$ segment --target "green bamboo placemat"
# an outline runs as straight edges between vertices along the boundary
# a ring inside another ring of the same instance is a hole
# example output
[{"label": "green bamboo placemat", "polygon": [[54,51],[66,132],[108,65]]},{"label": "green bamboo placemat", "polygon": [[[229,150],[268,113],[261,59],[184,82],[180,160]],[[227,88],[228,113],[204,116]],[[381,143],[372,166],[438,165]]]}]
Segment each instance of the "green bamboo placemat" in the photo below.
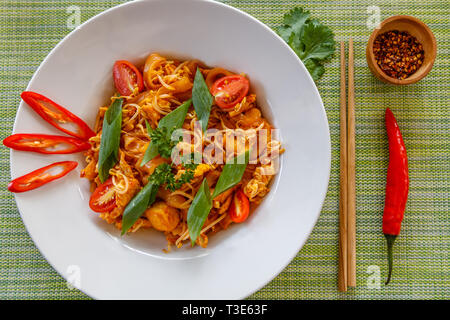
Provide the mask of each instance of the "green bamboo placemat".
[{"label": "green bamboo placemat", "polygon": [[[332,28],[338,40],[345,40],[352,36],[355,42],[356,123],[357,167],[357,288],[345,293],[337,292],[339,165],[339,67],[337,58],[327,65],[325,76],[317,83],[329,118],[332,143],[332,165],[330,185],[321,216],[307,243],[285,270],[271,282],[250,297],[271,299],[450,299],[450,219],[449,215],[450,199],[450,6],[448,0],[434,1],[393,0],[361,1],[342,0],[336,1],[316,0],[312,1],[274,0],[223,0],[225,2],[250,14],[271,27],[279,25],[283,14],[296,5],[303,6]],[[5,138],[11,131],[20,99],[19,95],[25,88],[33,73],[50,50],[71,30],[67,27],[77,22],[73,15],[79,9],[81,22],[123,1],[29,1],[1,0],[0,6],[0,139]],[[69,290],[64,280],[44,259],[26,232],[12,195],[5,190],[9,179],[9,150],[0,146],[0,299],[87,299],[88,297],[75,289]],[[366,25],[367,19],[378,7],[382,19],[395,14],[410,14],[422,20],[432,29],[437,39],[438,53],[434,67],[428,76],[417,84],[404,87],[393,87],[377,81],[369,72],[365,59],[365,45],[371,31]],[[377,286],[376,276],[379,271],[383,280],[386,273],[386,246],[381,231],[385,179],[388,155],[383,116],[385,107],[390,107],[395,114],[403,133],[409,155],[410,177],[410,193],[401,235],[396,242],[394,281],[388,286]]]}]

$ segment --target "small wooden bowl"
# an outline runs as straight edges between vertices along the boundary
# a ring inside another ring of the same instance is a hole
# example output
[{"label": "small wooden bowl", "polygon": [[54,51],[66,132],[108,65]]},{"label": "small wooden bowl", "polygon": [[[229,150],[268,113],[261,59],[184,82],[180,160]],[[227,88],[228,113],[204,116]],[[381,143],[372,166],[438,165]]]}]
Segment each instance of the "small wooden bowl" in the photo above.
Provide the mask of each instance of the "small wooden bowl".
[{"label": "small wooden bowl", "polygon": [[[380,28],[374,30],[369,39],[366,51],[366,56],[368,65],[372,73],[379,79],[387,83],[398,85],[405,85],[415,83],[425,77],[432,68],[436,56],[437,48],[436,40],[434,35],[427,25],[415,17],[403,15],[398,15],[386,19],[380,24]],[[414,74],[404,79],[398,79],[388,76],[377,64],[373,51],[373,45],[375,40],[378,35],[392,30],[406,31],[413,36],[422,44],[424,52],[424,59],[423,63]]]}]

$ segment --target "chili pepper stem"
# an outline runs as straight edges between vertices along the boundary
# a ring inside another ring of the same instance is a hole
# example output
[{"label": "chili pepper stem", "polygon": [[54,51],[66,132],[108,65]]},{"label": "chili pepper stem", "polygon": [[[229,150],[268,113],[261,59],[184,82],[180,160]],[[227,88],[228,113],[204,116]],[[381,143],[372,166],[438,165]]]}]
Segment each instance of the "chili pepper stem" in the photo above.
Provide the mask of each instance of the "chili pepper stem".
[{"label": "chili pepper stem", "polygon": [[389,268],[387,281],[386,281],[385,285],[386,285],[390,282],[392,273],[393,265],[393,245],[395,240],[397,236],[395,235],[384,234],[387,240],[388,256],[388,268]]}]

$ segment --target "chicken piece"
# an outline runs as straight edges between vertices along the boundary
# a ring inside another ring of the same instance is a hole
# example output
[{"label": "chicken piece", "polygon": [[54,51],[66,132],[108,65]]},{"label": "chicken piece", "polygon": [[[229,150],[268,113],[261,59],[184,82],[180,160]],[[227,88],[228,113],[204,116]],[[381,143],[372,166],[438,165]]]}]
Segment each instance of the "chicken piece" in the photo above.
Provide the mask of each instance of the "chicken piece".
[{"label": "chicken piece", "polygon": [[243,128],[248,129],[252,127],[256,127],[260,125],[263,120],[262,121],[261,115],[261,111],[256,108],[252,108],[240,115],[238,122],[239,125]]},{"label": "chicken piece", "polygon": [[125,209],[127,205],[136,194],[139,191],[140,185],[138,180],[129,177],[128,184],[128,188],[126,192],[122,194],[116,192],[116,207],[110,212],[102,212],[99,217],[110,223],[116,222],[116,219],[120,217]]},{"label": "chicken piece", "polygon": [[124,209],[127,205],[136,194],[137,192],[140,188],[140,184],[138,180],[133,178],[128,178],[129,180],[128,179],[129,186],[128,184],[128,189],[125,193],[121,194],[116,194],[116,203],[118,207],[123,207]]},{"label": "chicken piece", "polygon": [[150,207],[150,208],[145,211],[145,215],[150,222],[153,227],[157,230],[166,232],[167,231],[172,231],[178,224],[180,220],[179,211],[175,208],[168,206],[165,202],[157,202]]},{"label": "chicken piece", "polygon": [[123,138],[123,141],[124,149],[129,152],[137,154],[141,153],[144,154],[147,148],[148,144],[149,143],[130,135],[123,135],[122,140]]},{"label": "chicken piece", "polygon": [[132,168],[128,163],[125,158],[126,154],[123,151],[119,150],[119,168],[122,173],[128,177],[132,177],[134,176]]},{"label": "chicken piece", "polygon": [[161,85],[157,77],[158,72],[161,68],[166,62],[165,58],[156,53],[153,53],[147,57],[145,63],[143,72],[143,76],[146,86],[150,89],[154,90],[158,89]]},{"label": "chicken piece", "polygon": [[188,199],[181,195],[177,194],[172,194],[172,192],[168,190],[164,187],[160,187],[158,191],[157,196],[162,199],[170,206],[179,209],[184,209],[189,208],[190,204],[190,203],[187,202]]},{"label": "chicken piece", "polygon": [[251,94],[247,96],[239,103],[230,111],[229,112],[230,117],[234,117],[254,107],[255,106],[256,96],[255,94]]},{"label": "chicken piece", "polygon": [[87,178],[89,181],[93,181],[97,175],[96,168],[96,161],[93,160],[88,163],[88,164],[81,172],[80,176],[83,177]]},{"label": "chicken piece", "polygon": [[128,188],[126,192],[122,194],[116,192],[116,207],[110,212],[105,212],[100,214],[100,217],[110,223],[116,222],[114,221],[121,216],[126,206],[137,193],[140,188],[140,184],[138,180],[133,178],[129,178],[128,183]]},{"label": "chicken piece", "polygon": [[161,116],[155,108],[150,104],[146,104],[142,106],[142,111],[145,117],[145,118],[149,119],[151,124],[152,124],[156,127],[161,117]]}]

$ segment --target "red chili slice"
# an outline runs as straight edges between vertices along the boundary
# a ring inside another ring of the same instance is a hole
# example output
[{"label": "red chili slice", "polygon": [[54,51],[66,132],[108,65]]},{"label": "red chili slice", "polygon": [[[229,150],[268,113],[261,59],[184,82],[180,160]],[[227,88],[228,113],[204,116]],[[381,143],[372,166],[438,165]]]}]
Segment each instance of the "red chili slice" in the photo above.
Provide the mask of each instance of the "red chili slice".
[{"label": "red chili slice", "polygon": [[35,152],[43,154],[65,154],[74,153],[87,150],[90,148],[90,144],[86,141],[81,140],[76,138],[52,135],[38,134],[14,134],[4,139],[3,144],[7,147],[17,150]]},{"label": "red chili slice", "polygon": [[115,208],[116,206],[115,192],[112,189],[113,185],[112,178],[110,178],[95,189],[91,196],[89,203],[91,209],[96,212],[108,212]]},{"label": "red chili slice", "polygon": [[235,193],[231,204],[229,209],[229,213],[230,217],[233,222],[238,223],[245,221],[248,217],[250,209],[249,200],[242,190],[238,189]]},{"label": "red chili slice", "polygon": [[144,84],[142,75],[138,69],[130,62],[125,60],[116,61],[113,67],[113,76],[115,85],[120,94],[124,96],[128,96],[132,94],[137,86],[139,93],[144,89]]},{"label": "red chili slice", "polygon": [[31,172],[23,176],[17,178],[11,181],[8,185],[8,190],[17,193],[24,192],[35,189],[54,180],[58,179],[64,176],[77,167],[78,163],[73,161],[63,161],[54,163]]},{"label": "red chili slice", "polygon": [[22,99],[47,122],[58,129],[67,134],[83,140],[86,140],[95,135],[95,134],[84,121],[63,107],[41,94],[29,91],[26,91],[21,94]]},{"label": "red chili slice", "polygon": [[246,96],[249,90],[249,81],[244,77],[240,75],[233,75],[229,76],[223,77],[216,81],[210,89],[211,93],[215,98],[217,105],[224,110],[230,110]]}]

